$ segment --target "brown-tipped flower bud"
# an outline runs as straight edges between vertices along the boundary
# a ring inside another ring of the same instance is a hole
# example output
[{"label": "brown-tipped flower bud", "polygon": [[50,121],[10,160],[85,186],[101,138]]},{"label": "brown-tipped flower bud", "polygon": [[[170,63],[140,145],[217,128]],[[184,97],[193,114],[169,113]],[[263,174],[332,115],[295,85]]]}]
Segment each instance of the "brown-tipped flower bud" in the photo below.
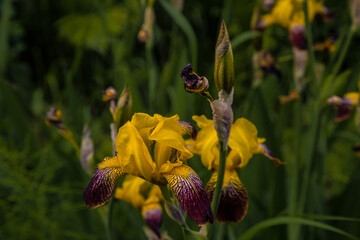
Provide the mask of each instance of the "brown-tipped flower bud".
[{"label": "brown-tipped flower bud", "polygon": [[131,114],[132,104],[132,100],[129,87],[126,85],[121,94],[118,101],[116,109],[116,115],[115,122],[118,128],[124,124],[129,120],[130,120]]},{"label": "brown-tipped flower bud", "polygon": [[192,92],[199,93],[203,93],[207,91],[209,87],[208,81],[207,78],[203,77],[199,77],[193,70],[191,66],[191,64],[189,64],[183,68],[180,74],[181,77],[184,81],[184,87],[186,91],[192,93]]},{"label": "brown-tipped flower bud", "polygon": [[230,41],[226,26],[224,21],[222,20],[218,38],[215,49],[215,59],[214,78],[215,84],[218,91],[223,90],[229,95],[234,85],[234,63],[232,50]]},{"label": "brown-tipped flower bud", "polygon": [[47,113],[45,121],[47,125],[52,126],[54,126],[59,129],[65,129],[65,127],[62,120],[62,112],[58,109],[55,107],[51,107],[49,112]]},{"label": "brown-tipped flower bud", "polygon": [[143,25],[142,25],[141,29],[138,34],[138,40],[143,43],[150,42],[151,44],[153,37],[153,27],[155,19],[155,14],[152,5],[154,3],[149,3],[145,10],[144,21]]},{"label": "brown-tipped flower bud", "polygon": [[104,91],[103,92],[102,101],[108,102],[107,101],[115,100],[117,97],[117,92],[113,87],[109,87]]},{"label": "brown-tipped flower bud", "polygon": [[89,128],[87,124],[84,127],[82,136],[81,147],[81,164],[85,172],[87,172],[89,175],[90,173],[90,166],[93,160],[94,150],[93,142],[91,138],[91,133]]},{"label": "brown-tipped flower bud", "polygon": [[210,103],[213,112],[213,116],[214,126],[218,136],[219,141],[223,143],[223,148],[226,149],[231,127],[233,120],[233,112],[231,107],[233,100],[233,96],[234,90],[232,89],[231,93],[227,94],[225,90],[220,90],[218,94],[219,98],[219,99],[214,101]]},{"label": "brown-tipped flower bud", "polygon": [[302,90],[303,87],[305,83],[304,82],[303,74],[304,74],[308,61],[308,51],[306,50],[302,50],[295,47],[293,48],[294,58],[294,79],[296,87],[297,92],[298,91]]}]

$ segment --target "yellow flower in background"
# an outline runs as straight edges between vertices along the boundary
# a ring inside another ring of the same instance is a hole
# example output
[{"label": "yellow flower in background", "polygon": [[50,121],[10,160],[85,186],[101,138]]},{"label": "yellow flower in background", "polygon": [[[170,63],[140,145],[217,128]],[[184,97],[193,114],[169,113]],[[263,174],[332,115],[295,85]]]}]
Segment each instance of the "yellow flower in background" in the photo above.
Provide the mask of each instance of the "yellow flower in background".
[{"label": "yellow flower in background", "polygon": [[[305,26],[305,16],[303,8],[303,0],[278,0],[270,13],[262,16],[260,20],[257,24],[256,29],[261,30],[270,25],[274,24],[278,24],[285,28],[289,30],[289,37],[293,45],[299,49],[306,49]],[[309,22],[313,21],[316,15],[321,15],[324,19],[328,19],[332,18],[332,14],[320,1],[312,0],[308,0],[308,12]]]},{"label": "yellow flower in background", "polygon": [[127,175],[124,180],[121,188],[117,188],[114,195],[115,199],[123,200],[129,203],[141,212],[144,219],[147,224],[156,235],[160,238],[160,229],[162,221],[162,209],[161,204],[163,201],[163,197],[161,191],[159,187],[141,178],[129,175]]},{"label": "yellow flower in background", "polygon": [[[285,28],[290,30],[294,24],[301,25],[305,25],[305,18],[303,8],[303,0],[278,0],[272,10],[270,14],[267,14],[262,17],[263,23],[265,27],[274,24],[278,24]],[[322,15],[326,14],[328,10],[323,6],[322,2],[314,0],[308,0],[308,14],[310,23],[314,19],[317,14],[321,14]]]},{"label": "yellow flower in background", "polygon": [[[248,203],[248,199],[246,190],[239,178],[236,171],[241,168],[245,167],[254,154],[262,153],[271,159],[277,164],[283,164],[280,160],[273,156],[267,147],[262,143],[266,140],[257,137],[257,129],[252,123],[244,118],[239,118],[231,127],[228,145],[229,149],[226,161],[226,167],[219,208],[216,218],[219,221],[224,222],[233,221],[238,222],[242,220],[246,214]],[[210,170],[214,172],[206,187],[209,198],[212,199],[217,179],[219,164],[219,143],[213,121],[208,119],[203,116],[193,116],[193,119],[201,129],[198,133],[196,140],[191,139],[186,142],[190,151],[201,156],[201,162]]]},{"label": "yellow flower in background", "polygon": [[195,136],[197,131],[191,124],[180,121],[177,115],[167,118],[157,114],[153,116],[142,113],[135,113],[131,120],[124,124],[119,130],[116,140],[116,156],[105,158],[99,165],[87,188],[84,193],[84,199],[88,207],[95,208],[104,204],[109,200],[120,177],[127,174],[142,178],[147,181],[158,185],[167,186],[172,190],[181,208],[199,225],[214,221],[207,195],[199,176],[188,166],[183,162],[194,156],[190,151],[186,149],[183,135],[188,134]]}]

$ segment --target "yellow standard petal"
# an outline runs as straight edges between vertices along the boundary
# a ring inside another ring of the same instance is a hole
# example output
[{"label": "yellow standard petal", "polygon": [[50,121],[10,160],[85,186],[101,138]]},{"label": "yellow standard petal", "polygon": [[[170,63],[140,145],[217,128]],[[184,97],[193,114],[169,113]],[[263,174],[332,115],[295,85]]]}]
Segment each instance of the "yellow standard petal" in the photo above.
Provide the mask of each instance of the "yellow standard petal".
[{"label": "yellow standard petal", "polygon": [[241,168],[247,165],[248,162],[253,155],[257,151],[258,147],[257,128],[251,122],[244,118],[236,119],[236,122],[232,126],[230,134],[229,142],[229,146],[232,150],[237,152],[240,156],[241,162],[238,167]]},{"label": "yellow standard petal", "polygon": [[154,116],[159,122],[155,129],[154,129],[149,137],[150,140],[156,141],[154,153],[154,157],[157,168],[160,169],[163,164],[169,161],[171,162],[175,162],[178,160],[186,160],[192,157],[193,155],[185,146],[185,142],[182,136],[183,129],[180,124],[178,115],[168,118],[163,117],[157,114]]},{"label": "yellow standard petal", "polygon": [[143,140],[136,127],[130,122],[128,122],[120,128],[117,136],[116,143],[116,147],[117,157],[122,168],[126,173],[144,178],[151,182],[155,169],[155,165],[153,161],[149,152],[148,148]]},{"label": "yellow standard petal", "polygon": [[135,113],[131,119],[131,123],[135,126],[143,140],[146,145],[150,151],[151,144],[153,143],[149,138],[149,137],[153,130],[159,122],[156,118],[144,113]]},{"label": "yellow standard petal", "polygon": [[[193,116],[193,119],[201,129],[198,133],[196,140],[195,145],[190,147],[190,150],[195,149],[194,153],[200,152],[202,164],[210,170],[218,168],[219,152],[219,146],[217,134],[214,125],[213,121],[208,119],[203,115],[201,116]],[[188,144],[195,143],[189,141]]]}]

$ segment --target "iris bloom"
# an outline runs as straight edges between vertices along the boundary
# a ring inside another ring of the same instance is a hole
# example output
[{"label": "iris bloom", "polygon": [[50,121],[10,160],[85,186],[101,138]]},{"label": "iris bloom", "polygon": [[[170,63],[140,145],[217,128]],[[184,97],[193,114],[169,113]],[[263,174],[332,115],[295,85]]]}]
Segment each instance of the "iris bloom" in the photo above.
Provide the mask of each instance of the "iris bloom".
[{"label": "iris bloom", "polygon": [[332,105],[335,107],[336,111],[336,115],[335,122],[339,122],[349,118],[355,107],[358,106],[359,99],[360,97],[358,92],[349,92],[342,97],[344,98],[341,98],[337,96],[333,96],[331,97],[327,100],[328,104]]},{"label": "iris bloom", "polygon": [[[263,16],[257,25],[257,29],[262,29],[270,25],[274,24],[278,24],[285,28],[289,30],[290,35],[289,37],[294,46],[300,49],[306,49],[305,27],[305,18],[303,8],[303,0],[278,0],[270,13]],[[331,14],[327,8],[323,6],[321,2],[314,0],[308,0],[308,14],[310,23],[314,19],[316,15],[320,15],[325,17],[325,19],[331,17]]]},{"label": "iris bloom", "polygon": [[160,233],[159,230],[161,225],[162,219],[162,209],[161,204],[163,201],[163,199],[160,188],[156,185],[154,185],[144,179],[129,175],[127,175],[124,180],[121,188],[117,188],[114,196],[116,199],[123,200],[129,203],[133,206],[140,211],[146,223],[157,236],[160,237]]},{"label": "iris bloom", "polygon": [[[257,153],[264,154],[277,164],[283,163],[270,152],[270,150],[262,143],[266,140],[257,137],[257,129],[252,123],[244,118],[239,118],[235,122],[231,127],[228,143],[229,148],[226,162],[226,166],[220,202],[216,219],[221,222],[227,222],[231,221],[240,222],[246,214],[248,205],[248,198],[246,189],[238,177],[237,170],[246,166],[253,155]],[[193,116],[193,119],[201,129],[198,134],[196,140],[187,140],[188,147],[193,153],[201,156],[201,161],[209,170],[213,171],[212,176],[206,187],[209,198],[212,199],[217,179],[219,164],[219,144],[213,121],[208,119],[204,116]]]},{"label": "iris bloom", "polygon": [[[190,159],[193,155],[190,151],[186,149],[183,135],[188,134],[192,136],[196,136],[195,128],[191,124],[180,121],[178,115],[168,118],[155,114],[153,117],[143,113],[137,113],[126,123],[119,129],[116,141],[116,156],[112,157],[106,157],[99,165],[84,193],[84,199],[88,207],[95,208],[104,204],[109,200],[120,177],[127,174],[139,177],[149,182],[162,186],[168,186],[173,192],[181,208],[199,225],[205,224],[207,222],[213,222],[213,218],[208,197],[199,176],[190,167],[185,164],[186,160]],[[153,158],[150,156],[153,151]]]}]

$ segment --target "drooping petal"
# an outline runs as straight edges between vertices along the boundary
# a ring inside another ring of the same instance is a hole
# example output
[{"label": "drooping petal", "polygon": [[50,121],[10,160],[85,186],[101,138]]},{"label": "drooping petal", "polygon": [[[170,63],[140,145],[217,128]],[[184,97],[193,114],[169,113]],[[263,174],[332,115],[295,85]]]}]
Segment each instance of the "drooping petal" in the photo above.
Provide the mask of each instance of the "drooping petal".
[{"label": "drooping petal", "polygon": [[156,235],[160,238],[160,229],[162,221],[162,210],[160,205],[156,207],[151,209],[147,209],[147,210],[143,212],[143,217],[145,221],[147,224]]},{"label": "drooping petal", "polygon": [[264,143],[260,143],[259,146],[257,153],[263,154],[275,163],[277,165],[279,165],[286,164],[278,159],[271,151]]},{"label": "drooping petal", "polygon": [[[201,129],[198,133],[195,143],[196,144],[192,146],[188,149],[196,153],[200,153],[201,157],[201,160],[205,167],[206,167],[210,170],[218,168],[219,152],[219,146],[217,134],[214,125],[213,121],[208,119],[203,115],[201,116],[193,116],[193,119]],[[195,142],[188,141],[187,144],[192,144]]]},{"label": "drooping petal", "polygon": [[[245,216],[247,212],[248,204],[248,199],[247,192],[244,186],[238,177],[236,171],[225,171],[225,175],[217,214],[216,219],[220,222],[238,222],[242,221]],[[210,199],[212,200],[216,184],[218,172],[214,172],[211,178],[206,187],[206,190]]]},{"label": "drooping petal", "polygon": [[239,166],[241,168],[247,165],[248,162],[253,155],[257,151],[258,145],[257,130],[255,126],[251,122],[244,118],[238,118],[232,126],[229,139],[229,146],[232,150],[237,152],[240,156],[241,162]]},{"label": "drooping petal", "polygon": [[190,135],[192,139],[196,139],[197,134],[197,130],[196,130],[195,126],[194,126],[191,124],[185,121],[179,121],[179,122],[181,129],[180,133],[182,136],[186,135]]},{"label": "drooping petal", "polygon": [[354,106],[350,104],[346,104],[346,103],[335,107],[336,111],[335,123],[336,122],[340,122],[350,117],[354,109]]},{"label": "drooping petal", "polygon": [[142,215],[145,221],[150,228],[160,237],[160,229],[162,221],[162,209],[160,203],[162,201],[162,197],[161,192],[158,186],[154,185],[152,189],[150,190],[149,195],[144,204],[142,210]]},{"label": "drooping petal", "polygon": [[188,165],[183,165],[172,169],[172,171],[164,175],[169,185],[168,185],[174,193],[179,204],[189,216],[192,219],[199,225],[205,224],[207,222],[213,223],[213,215],[211,210],[210,203],[203,185],[199,177]]},{"label": "drooping petal", "polygon": [[[120,168],[105,167],[107,168],[97,168],[89,184],[84,192],[83,197],[88,208],[95,208],[100,206],[104,204],[109,200],[113,193],[115,187],[120,177],[124,175],[124,171]],[[105,158],[102,162],[110,161],[110,158]]]},{"label": "drooping petal", "polygon": [[155,169],[155,165],[152,159],[148,149],[137,129],[131,122],[128,122],[120,128],[117,136],[116,143],[116,147],[118,162],[125,172],[131,175],[142,177],[149,181],[153,180],[152,179],[152,175]]}]

